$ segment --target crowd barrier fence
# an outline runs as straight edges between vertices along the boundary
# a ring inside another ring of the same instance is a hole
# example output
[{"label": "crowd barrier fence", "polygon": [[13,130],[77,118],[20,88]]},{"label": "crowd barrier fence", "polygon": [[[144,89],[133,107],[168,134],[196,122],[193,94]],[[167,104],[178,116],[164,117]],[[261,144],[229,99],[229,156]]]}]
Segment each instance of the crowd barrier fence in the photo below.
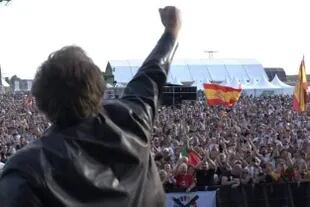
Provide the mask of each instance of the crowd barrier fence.
[{"label": "crowd barrier fence", "polygon": [[[242,185],[233,189],[231,186],[215,186],[203,188],[204,191],[217,191],[216,196],[216,206],[219,207],[310,207],[310,182],[302,182],[300,183],[281,183],[277,184],[273,183],[264,184],[246,185]],[[169,192],[182,192],[182,189],[175,189]],[[196,188],[192,191],[202,191],[202,188]]]}]

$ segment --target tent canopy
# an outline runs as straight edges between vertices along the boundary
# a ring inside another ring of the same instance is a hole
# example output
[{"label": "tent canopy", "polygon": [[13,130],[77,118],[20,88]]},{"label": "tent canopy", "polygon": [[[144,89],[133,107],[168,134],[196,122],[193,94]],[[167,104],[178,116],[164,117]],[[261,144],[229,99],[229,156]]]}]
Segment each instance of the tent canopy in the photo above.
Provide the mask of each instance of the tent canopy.
[{"label": "tent canopy", "polygon": [[[249,81],[253,76],[257,79],[261,79],[267,76],[262,65],[255,60],[249,59],[185,59],[179,60],[174,60],[172,66],[171,64],[170,72],[168,76],[168,83],[175,84],[182,82],[187,82],[194,81],[193,86],[197,86],[198,88],[202,88],[202,84],[206,82],[206,80],[217,82],[222,82],[229,79],[230,80],[236,79],[237,80],[244,80]],[[118,82],[127,83],[130,81],[137,71],[142,64],[142,60],[124,60],[120,61],[109,61],[113,70],[114,79]],[[178,83],[175,82],[177,79]]]},{"label": "tent canopy", "polygon": [[273,85],[283,88],[293,88],[293,86],[291,86],[283,82],[278,78],[277,73],[271,82]]},{"label": "tent canopy", "polygon": [[264,77],[260,79],[256,85],[255,89],[256,88],[259,89],[280,89],[281,87],[275,85],[268,81],[266,77]]},{"label": "tent canopy", "polygon": [[5,87],[9,87],[10,86],[5,80],[5,78],[2,78],[2,85]]}]

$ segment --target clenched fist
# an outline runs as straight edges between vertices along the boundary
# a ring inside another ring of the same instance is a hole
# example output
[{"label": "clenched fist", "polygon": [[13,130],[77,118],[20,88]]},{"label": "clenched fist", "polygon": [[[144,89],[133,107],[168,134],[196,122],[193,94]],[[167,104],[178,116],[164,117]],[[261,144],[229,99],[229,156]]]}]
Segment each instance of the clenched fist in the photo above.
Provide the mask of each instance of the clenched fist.
[{"label": "clenched fist", "polygon": [[161,19],[162,22],[165,27],[166,31],[170,33],[175,37],[177,37],[180,29],[181,27],[181,23],[180,10],[173,6],[167,6],[164,8],[159,9],[159,11]]}]

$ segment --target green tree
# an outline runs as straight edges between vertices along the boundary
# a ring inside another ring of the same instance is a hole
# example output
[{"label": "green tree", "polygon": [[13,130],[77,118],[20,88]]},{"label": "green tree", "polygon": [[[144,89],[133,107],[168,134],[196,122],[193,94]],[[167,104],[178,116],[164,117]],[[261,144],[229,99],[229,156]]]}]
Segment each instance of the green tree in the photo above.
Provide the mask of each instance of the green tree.
[{"label": "green tree", "polygon": [[7,5],[11,0],[0,0],[0,5],[2,2],[6,2]]},{"label": "green tree", "polygon": [[14,74],[11,78],[7,77],[5,77],[5,81],[9,84],[11,89],[14,91],[15,85],[15,81],[19,81],[21,79],[19,78],[15,75]]}]

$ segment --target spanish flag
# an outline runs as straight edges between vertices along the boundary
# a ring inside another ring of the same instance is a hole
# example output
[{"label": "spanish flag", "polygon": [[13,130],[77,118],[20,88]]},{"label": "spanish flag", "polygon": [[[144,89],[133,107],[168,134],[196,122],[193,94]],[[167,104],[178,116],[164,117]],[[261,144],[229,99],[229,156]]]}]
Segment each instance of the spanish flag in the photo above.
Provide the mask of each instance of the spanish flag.
[{"label": "spanish flag", "polygon": [[293,101],[293,110],[299,112],[301,112],[306,111],[307,107],[307,90],[308,86],[307,82],[305,65],[304,56],[301,62],[299,70],[298,79],[294,90]]},{"label": "spanish flag", "polygon": [[240,88],[235,88],[227,86],[216,84],[204,84],[204,92],[207,99],[207,103],[210,105],[222,105],[226,106],[231,107],[237,102],[240,97],[242,89]]}]

